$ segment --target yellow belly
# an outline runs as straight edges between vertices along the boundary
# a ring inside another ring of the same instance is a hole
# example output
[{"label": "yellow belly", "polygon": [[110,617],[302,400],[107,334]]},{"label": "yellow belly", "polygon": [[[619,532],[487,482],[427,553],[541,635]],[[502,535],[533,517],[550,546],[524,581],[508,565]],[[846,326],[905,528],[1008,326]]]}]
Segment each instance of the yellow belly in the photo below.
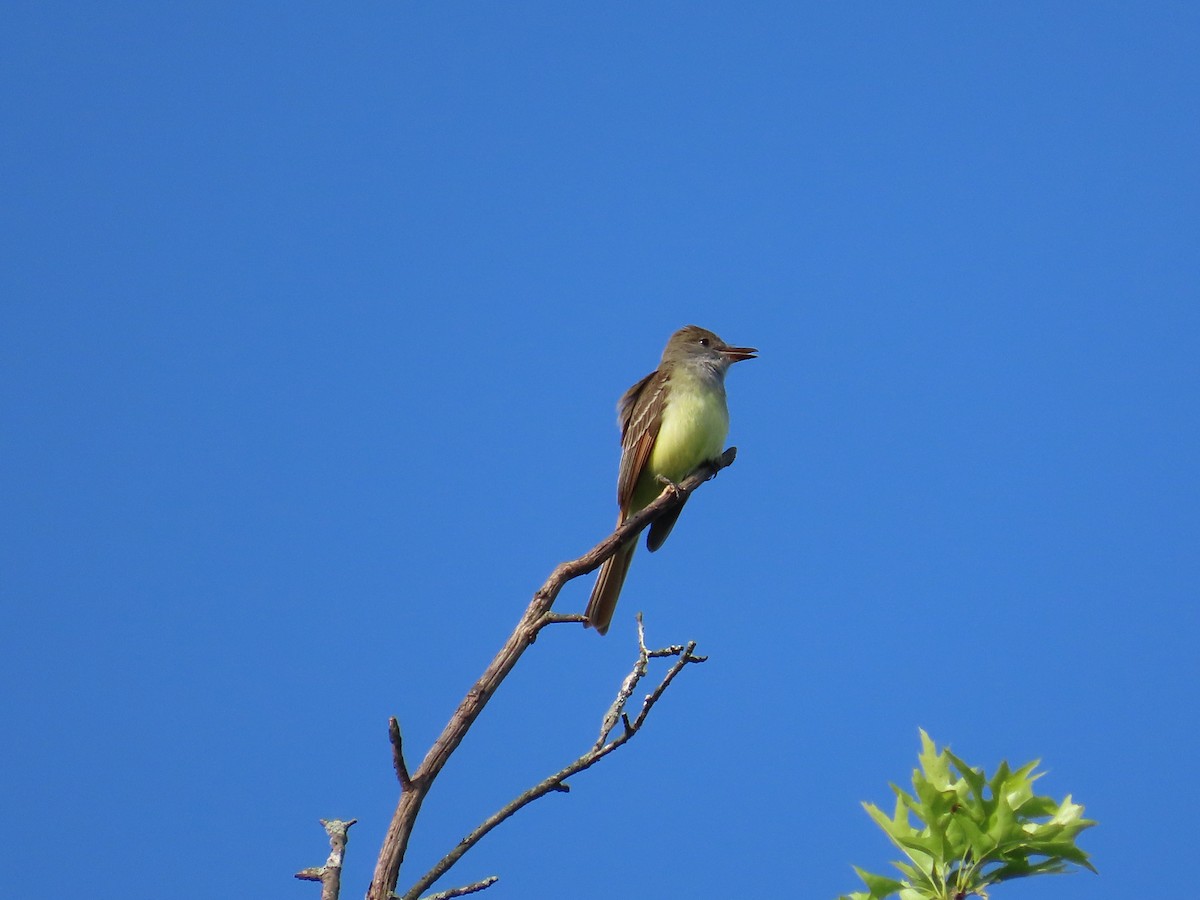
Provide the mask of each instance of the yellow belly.
[{"label": "yellow belly", "polygon": [[674,482],[680,481],[700,463],[718,456],[722,452],[729,425],[728,413],[723,391],[690,378],[676,375],[673,379],[658,436],[649,458],[647,470],[652,476],[662,476]]}]

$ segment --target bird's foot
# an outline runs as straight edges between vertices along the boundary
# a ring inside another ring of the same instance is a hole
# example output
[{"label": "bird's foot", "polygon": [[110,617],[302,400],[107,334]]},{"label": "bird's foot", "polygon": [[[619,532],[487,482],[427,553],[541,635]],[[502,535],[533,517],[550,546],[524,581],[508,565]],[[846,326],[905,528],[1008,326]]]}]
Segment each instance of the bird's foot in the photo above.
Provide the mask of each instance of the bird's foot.
[{"label": "bird's foot", "polygon": [[669,488],[676,497],[681,496],[681,489],[679,484],[663,475],[659,474],[656,477],[656,482],[664,487]]}]

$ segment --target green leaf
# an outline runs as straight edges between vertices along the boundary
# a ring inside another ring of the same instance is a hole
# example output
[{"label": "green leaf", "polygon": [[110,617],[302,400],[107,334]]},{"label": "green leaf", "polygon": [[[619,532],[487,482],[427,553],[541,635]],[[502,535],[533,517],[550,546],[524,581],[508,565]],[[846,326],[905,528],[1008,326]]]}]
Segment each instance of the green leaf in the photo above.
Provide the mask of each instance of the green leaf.
[{"label": "green leaf", "polygon": [[1067,795],[1053,815],[1052,822],[1061,825],[1077,825],[1083,828],[1091,827],[1097,823],[1082,818],[1084,806],[1073,803],[1071,795]]},{"label": "green leaf", "polygon": [[984,797],[984,789],[987,783],[982,770],[973,769],[965,762],[956,756],[947,748],[944,752],[953,764],[963,780],[967,783],[972,793],[978,800],[982,801]]},{"label": "green leaf", "polygon": [[862,805],[867,812],[885,832],[890,834],[893,826],[893,820],[886,816],[878,807],[871,803],[863,801]]},{"label": "green leaf", "polygon": [[929,891],[936,890],[939,880],[927,869],[906,864],[899,861],[892,861],[892,865],[908,877],[910,883],[919,888]]},{"label": "green leaf", "polygon": [[920,882],[926,880],[928,876],[924,874],[921,870],[907,863],[899,861],[892,861],[891,865],[897,869],[912,882]]},{"label": "green leaf", "polygon": [[1069,841],[1048,843],[1040,847],[1036,852],[1045,855],[1050,858],[1060,858],[1087,868],[1092,871],[1096,871],[1090,862],[1087,854]]},{"label": "green leaf", "polygon": [[1011,839],[1021,833],[1020,825],[1016,821],[1013,809],[1004,793],[1001,793],[995,797],[995,803],[989,819],[984,823],[988,834],[995,842],[1000,843],[1007,839]]},{"label": "green leaf", "polygon": [[1004,792],[1006,783],[1010,775],[1010,770],[1007,761],[1002,761],[999,765],[996,772],[988,782],[989,789],[994,796]]},{"label": "green leaf", "polygon": [[1045,816],[1052,816],[1059,807],[1050,797],[1042,797],[1032,796],[1019,804],[1013,803],[1014,810],[1018,811],[1024,819],[1030,819]]},{"label": "green leaf", "polygon": [[[981,859],[989,855],[997,846],[998,842],[994,840],[986,833],[979,828],[977,824],[964,814],[955,817],[955,822],[962,831],[970,847],[971,852],[975,858]],[[964,856],[961,852],[957,856]]]},{"label": "green leaf", "polygon": [[986,884],[996,884],[1016,878],[1040,874],[1060,874],[1067,871],[1067,866],[1063,861],[1055,859],[1048,859],[1033,864],[1021,858],[988,873],[986,877]]},{"label": "green leaf", "polygon": [[854,866],[856,872],[869,889],[869,897],[873,900],[880,900],[898,892],[907,885],[903,882],[868,872]]},{"label": "green leaf", "polygon": [[948,889],[983,896],[987,886],[1011,879],[1067,871],[1072,864],[1096,871],[1087,854],[1074,843],[1076,835],[1097,823],[1083,818],[1084,806],[1074,803],[1070,795],[1060,802],[1034,793],[1033,785],[1044,773],[1035,771],[1040,762],[1032,761],[1014,771],[1003,761],[991,778],[944,748],[940,753],[927,733],[921,729],[920,768],[912,770],[912,795],[892,784],[896,804],[891,818],[870,802],[862,804],[869,815],[909,860],[891,862],[908,881],[899,881],[856,869],[870,890],[846,895],[841,900],[880,900],[898,893],[900,900],[938,900],[947,896]]},{"label": "green leaf", "polygon": [[937,863],[942,859],[939,853],[940,842],[936,838],[926,835],[915,834],[895,841],[901,848],[905,850],[913,861],[924,868]]},{"label": "green leaf", "polygon": [[[922,748],[918,758],[925,779],[929,781],[936,790],[945,790],[954,780],[951,776],[948,760],[944,755],[937,752],[935,744],[925,731],[920,729]],[[914,785],[918,773],[914,770]]]}]

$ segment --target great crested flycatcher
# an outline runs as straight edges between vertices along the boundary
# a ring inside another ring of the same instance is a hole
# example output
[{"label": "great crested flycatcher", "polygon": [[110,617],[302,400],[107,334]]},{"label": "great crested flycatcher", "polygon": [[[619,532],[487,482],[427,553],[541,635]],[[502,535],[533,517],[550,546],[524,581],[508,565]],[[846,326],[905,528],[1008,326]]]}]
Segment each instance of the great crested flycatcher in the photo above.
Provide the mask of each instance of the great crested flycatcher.
[{"label": "great crested flycatcher", "polygon": [[[619,400],[618,411],[622,448],[617,487],[618,526],[653,501],[662,492],[665,482],[678,483],[697,466],[720,455],[729,425],[724,378],[729,367],[737,361],[755,358],[756,349],[730,346],[710,331],[691,324],[674,333],[668,341],[657,369],[633,385]],[[602,565],[586,610],[587,623],[602,635],[607,632],[637,543],[632,539]],[[646,545],[652,553],[667,539],[683,506],[658,518],[649,528]]]}]

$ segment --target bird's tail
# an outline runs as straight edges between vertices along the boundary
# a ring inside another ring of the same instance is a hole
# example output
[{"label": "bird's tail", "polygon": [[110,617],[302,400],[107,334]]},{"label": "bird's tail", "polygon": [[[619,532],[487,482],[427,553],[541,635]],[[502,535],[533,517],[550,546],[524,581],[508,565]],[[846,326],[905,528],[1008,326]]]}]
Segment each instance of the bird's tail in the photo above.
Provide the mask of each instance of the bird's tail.
[{"label": "bird's tail", "polygon": [[616,554],[602,564],[585,613],[588,620],[587,625],[596,629],[599,634],[604,635],[610,626],[618,599],[636,547],[636,540],[629,542],[618,550]]}]

